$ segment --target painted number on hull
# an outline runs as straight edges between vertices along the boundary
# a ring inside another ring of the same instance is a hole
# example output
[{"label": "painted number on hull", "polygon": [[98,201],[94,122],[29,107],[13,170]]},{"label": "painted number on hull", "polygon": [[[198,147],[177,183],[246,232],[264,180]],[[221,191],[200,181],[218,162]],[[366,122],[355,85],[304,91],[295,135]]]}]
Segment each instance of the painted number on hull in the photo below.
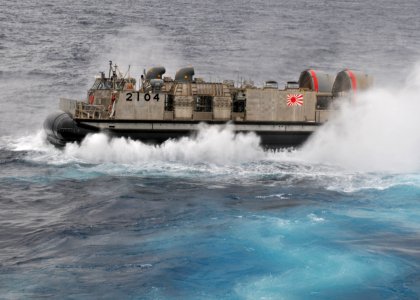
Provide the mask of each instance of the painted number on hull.
[{"label": "painted number on hull", "polygon": [[[144,95],[144,100],[147,102],[151,100],[152,96],[148,93],[147,93],[145,94]],[[132,101],[133,95],[133,93],[128,93],[126,95],[126,101]],[[155,94],[153,98],[154,100],[159,101],[159,94]],[[140,93],[138,92],[134,92],[136,95],[137,93],[137,101],[141,100],[140,99]]]}]

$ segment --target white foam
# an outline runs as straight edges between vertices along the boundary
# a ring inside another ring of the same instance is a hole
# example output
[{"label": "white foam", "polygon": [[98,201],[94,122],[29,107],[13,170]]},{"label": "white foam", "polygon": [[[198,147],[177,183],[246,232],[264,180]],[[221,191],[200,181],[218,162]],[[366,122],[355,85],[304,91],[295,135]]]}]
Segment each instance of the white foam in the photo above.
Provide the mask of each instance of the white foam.
[{"label": "white foam", "polygon": [[[209,186],[218,187],[233,183],[245,185],[252,185],[264,178],[264,185],[275,186],[281,184],[285,186],[294,186],[304,183],[313,186],[341,192],[353,192],[364,189],[386,189],[396,185],[420,185],[420,178],[412,174],[390,175],[386,173],[358,172],[303,159],[306,150],[264,151],[259,145],[259,138],[254,134],[235,134],[231,125],[210,127],[203,124],[196,136],[168,141],[161,145],[150,145],[124,138],[110,138],[104,134],[95,134],[87,137],[80,145],[75,143],[67,145],[63,151],[47,144],[43,131],[31,136],[15,138],[7,137],[0,141],[3,146],[14,151],[28,151],[26,159],[37,163],[57,165],[73,165],[67,176],[72,178],[79,176],[85,178],[102,174],[121,176],[140,176],[147,175],[199,178],[208,182]],[[258,198],[275,197],[281,199],[286,196],[279,194],[259,195]]]},{"label": "white foam", "polygon": [[288,198],[284,195],[286,194],[275,194],[271,195],[257,196],[256,197],[257,199],[261,199],[274,198],[282,199],[286,199]]},{"label": "white foam", "polygon": [[326,221],[325,220],[325,219],[316,215],[317,214],[311,213],[306,216],[311,220],[311,221],[317,223]]},{"label": "white foam", "polygon": [[420,109],[420,68],[418,65],[405,85],[398,90],[394,90],[377,87],[367,92],[358,94],[352,103],[344,103],[336,116],[316,132],[300,152],[302,158],[306,161],[338,165],[349,170],[368,171],[407,172],[420,171],[420,135],[418,129],[420,125],[419,113]]},{"label": "white foam", "polygon": [[63,153],[69,157],[73,157],[89,163],[95,163],[112,162],[117,163],[132,164],[148,162],[163,162],[161,161],[192,163],[204,163],[227,164],[254,161],[264,157],[264,153],[262,149],[259,145],[260,140],[254,133],[242,134],[235,134],[232,129],[232,125],[220,126],[210,126],[201,124],[197,136],[191,137],[185,137],[178,140],[169,140],[161,145],[149,145],[142,142],[124,138],[117,138],[111,139],[107,136],[103,134],[96,134],[88,136],[79,146],[77,143],[67,145]]},{"label": "white foam", "polygon": [[0,142],[0,147],[7,148],[11,150],[18,151],[43,151],[52,150],[55,148],[50,144],[46,141],[46,135],[44,131],[40,130],[33,135],[26,135],[17,137],[15,136],[5,136],[1,137]]}]

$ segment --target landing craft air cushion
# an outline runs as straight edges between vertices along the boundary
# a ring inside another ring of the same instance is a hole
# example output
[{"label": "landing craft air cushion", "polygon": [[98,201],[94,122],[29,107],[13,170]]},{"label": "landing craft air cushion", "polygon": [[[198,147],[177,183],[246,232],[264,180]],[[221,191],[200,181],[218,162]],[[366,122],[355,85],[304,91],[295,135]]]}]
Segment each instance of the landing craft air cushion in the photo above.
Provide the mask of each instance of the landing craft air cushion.
[{"label": "landing craft air cushion", "polygon": [[194,78],[194,70],[191,66],[177,71],[174,79],[162,76],[166,73],[165,67],[153,67],[140,77],[140,87],[136,90],[136,79],[129,77],[125,77],[119,72],[118,67],[111,62],[108,77],[102,72],[96,79],[85,100],[60,99],[59,111],[48,116],[44,123],[44,128],[49,142],[60,147],[69,142],[80,142],[90,133],[104,132],[114,137],[124,137],[154,143],[161,143],[169,139],[175,139],[193,134],[200,128],[199,123],[206,123],[211,125],[231,123],[235,132],[255,132],[261,139],[262,145],[269,147],[284,147],[301,145],[320,125],[326,122],[333,111],[330,106],[337,98],[368,88],[372,83],[372,77],[366,74],[346,69],[340,72],[335,76],[310,69],[303,71],[297,82],[288,82],[284,89],[279,89],[277,81],[266,81],[263,87],[256,87],[252,81],[245,81],[235,85],[235,81],[227,80],[220,82],[207,82],[200,78]]}]

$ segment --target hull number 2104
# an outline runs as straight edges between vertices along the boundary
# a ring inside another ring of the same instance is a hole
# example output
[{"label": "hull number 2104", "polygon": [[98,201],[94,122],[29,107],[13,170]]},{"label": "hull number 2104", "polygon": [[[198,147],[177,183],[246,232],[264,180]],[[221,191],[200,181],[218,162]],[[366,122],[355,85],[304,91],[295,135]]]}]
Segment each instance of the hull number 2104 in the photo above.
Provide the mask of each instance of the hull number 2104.
[{"label": "hull number 2104", "polygon": [[[135,94],[137,95],[136,98],[137,101],[140,101],[140,93],[138,92],[131,92],[126,94],[126,101],[133,101],[133,94]],[[145,101],[150,101],[151,99],[156,100],[154,101],[159,101],[159,94],[155,94],[152,98],[152,95],[148,93],[147,93],[143,95]]]}]

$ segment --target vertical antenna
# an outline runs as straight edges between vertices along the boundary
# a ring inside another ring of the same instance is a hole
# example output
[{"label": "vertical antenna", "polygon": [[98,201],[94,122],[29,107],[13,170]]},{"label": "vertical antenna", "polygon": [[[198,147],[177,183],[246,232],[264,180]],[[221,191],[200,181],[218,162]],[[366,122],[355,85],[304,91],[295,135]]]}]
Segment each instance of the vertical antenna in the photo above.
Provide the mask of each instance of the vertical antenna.
[{"label": "vertical antenna", "polygon": [[236,83],[238,87],[239,84],[239,71],[237,71],[237,78]]},{"label": "vertical antenna", "polygon": [[112,66],[112,62],[110,59],[109,63],[109,67],[110,65],[109,70],[109,74],[108,78],[112,77],[111,76]]}]

